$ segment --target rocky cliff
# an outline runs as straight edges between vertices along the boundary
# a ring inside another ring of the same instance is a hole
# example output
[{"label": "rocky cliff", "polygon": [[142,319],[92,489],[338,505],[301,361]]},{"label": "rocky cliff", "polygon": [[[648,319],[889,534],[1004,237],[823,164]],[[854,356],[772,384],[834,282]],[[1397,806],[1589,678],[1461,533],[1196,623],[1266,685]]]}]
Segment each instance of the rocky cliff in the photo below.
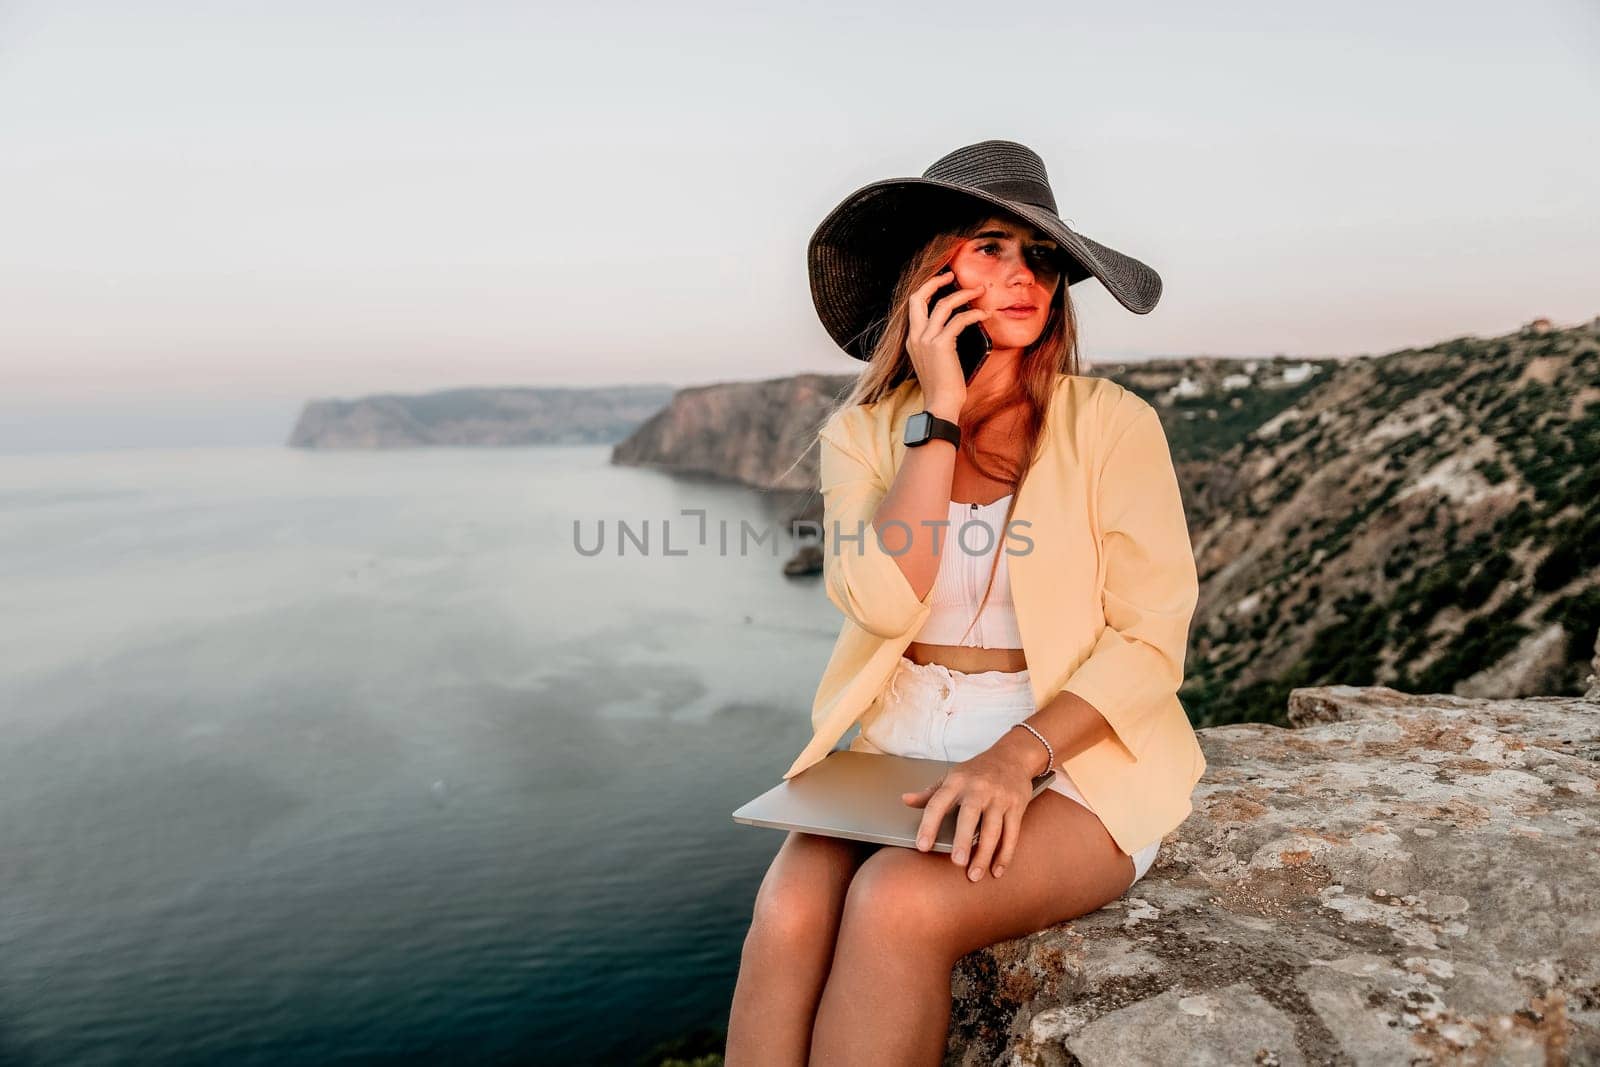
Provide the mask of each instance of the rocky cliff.
[{"label": "rocky cliff", "polygon": [[[1294,687],[1330,682],[1485,697],[1581,693],[1600,613],[1600,384],[1599,321],[1569,329],[1519,332],[1496,338],[1458,338],[1433,346],[1341,362],[1286,409],[1213,456],[1187,465],[1183,482],[1202,583],[1184,695],[1214,723],[1272,719]],[[1184,405],[1163,409],[1172,426]]]},{"label": "rocky cliff", "polygon": [[809,374],[758,381],[724,383],[678,390],[665,408],[646,421],[612,450],[613,464],[647,466],[675,473],[705,475],[766,489],[809,491],[817,486],[815,431],[854,383],[854,375]]},{"label": "rocky cliff", "polygon": [[[771,494],[781,494],[791,521],[823,522],[823,502],[817,490],[819,468],[814,432],[852,386],[855,374],[805,375],[754,382],[725,383],[680,391],[666,408],[613,450],[612,462],[738,482]],[[1224,395],[1224,403],[1203,407],[1196,404],[1175,415],[1169,431],[1181,439],[1173,448],[1189,464],[1199,463],[1241,440],[1248,432],[1292,405],[1307,389],[1326,361],[1289,360],[1281,358],[1243,361],[1204,359],[1165,361],[1112,368],[1107,375],[1168,405],[1176,398]],[[783,570],[792,577],[821,573],[822,546],[810,541],[799,546]]]},{"label": "rocky cliff", "polygon": [[1388,688],[1299,688],[1288,698],[1290,728],[1243,723],[1201,730],[1209,770],[1197,789],[1195,813],[1164,841],[1154,867],[1124,898],[1087,916],[967,956],[956,967],[948,1063],[1058,1065],[1186,1064],[1570,1064],[1600,1062],[1600,703],[1567,697],[1494,700],[1402,694]]},{"label": "rocky cliff", "polygon": [[670,401],[674,389],[666,384],[586,388],[464,388],[418,395],[380,395],[351,400],[326,399],[307,402],[287,442],[293,448],[384,448],[438,446],[504,446],[611,443],[620,440]]},{"label": "rocky cliff", "polygon": [[[764,489],[814,490],[818,473],[814,431],[848,391],[856,376],[812,374],[750,382],[733,382],[680,390],[667,408],[641,426],[613,450],[613,463],[654,467],[665,471],[707,475]],[[1112,365],[1097,371],[1149,398],[1163,409],[1175,453],[1186,462],[1209,461],[1294,404],[1337,364],[1327,360],[1294,360],[1279,358],[1251,360],[1201,358]]]},{"label": "rocky cliff", "polygon": [[[1093,368],[1149,399],[1161,414],[1177,465],[1202,582],[1182,696],[1199,724],[1281,720],[1290,689],[1332,682],[1483,696],[1583,693],[1600,612],[1600,414],[1600,320],[1565,329],[1529,328],[1492,338],[1462,337],[1378,356],[1336,360],[1181,358]],[[850,377],[804,376],[687,390],[614,452],[614,460],[717,476],[764,488],[816,487],[814,428],[849,384]],[[821,549],[810,544],[786,568],[793,575],[820,570]],[[822,503],[814,491],[796,498],[796,515],[820,520]]]}]

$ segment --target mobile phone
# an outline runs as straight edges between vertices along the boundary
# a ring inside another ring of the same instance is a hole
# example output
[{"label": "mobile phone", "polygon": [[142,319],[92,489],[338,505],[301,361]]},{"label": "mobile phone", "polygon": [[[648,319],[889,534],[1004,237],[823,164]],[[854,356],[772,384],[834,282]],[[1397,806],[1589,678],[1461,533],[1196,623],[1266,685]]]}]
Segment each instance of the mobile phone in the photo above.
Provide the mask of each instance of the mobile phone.
[{"label": "mobile phone", "polygon": [[[972,322],[957,337],[956,348],[966,381],[969,385],[975,374],[990,353],[992,341],[980,322]],[[953,281],[940,288],[929,300],[928,305],[930,309],[942,298],[962,288],[958,281]],[[970,309],[970,301],[966,305],[958,306],[951,315]]]}]

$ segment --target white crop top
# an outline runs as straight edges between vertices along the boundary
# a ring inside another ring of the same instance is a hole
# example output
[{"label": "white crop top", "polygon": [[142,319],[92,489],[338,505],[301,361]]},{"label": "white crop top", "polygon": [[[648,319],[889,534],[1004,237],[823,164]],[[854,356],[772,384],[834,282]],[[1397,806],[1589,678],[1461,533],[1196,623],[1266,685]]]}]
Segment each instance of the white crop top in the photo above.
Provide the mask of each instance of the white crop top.
[{"label": "white crop top", "polygon": [[[925,643],[990,648],[1021,648],[1009,578],[1004,525],[1005,514],[1013,493],[984,505],[950,501],[948,526],[940,529],[941,560],[930,602],[931,612],[913,640]],[[989,569],[998,552],[999,558],[992,587],[981,617],[972,621],[988,580]]]}]

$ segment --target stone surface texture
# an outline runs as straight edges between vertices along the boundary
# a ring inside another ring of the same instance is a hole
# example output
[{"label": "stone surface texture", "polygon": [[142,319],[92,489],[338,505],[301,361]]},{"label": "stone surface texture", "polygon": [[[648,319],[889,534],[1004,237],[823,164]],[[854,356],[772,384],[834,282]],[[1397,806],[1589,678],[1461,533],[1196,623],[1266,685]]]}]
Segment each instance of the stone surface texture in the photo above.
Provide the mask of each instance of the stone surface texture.
[{"label": "stone surface texture", "polygon": [[1092,914],[971,954],[955,970],[948,1064],[1110,1065],[1157,1064],[1600,1064],[1600,702],[1565,696],[1498,700],[1412,695],[1381,687],[1326,686],[1292,691],[1289,728],[1247,723],[1200,730],[1208,764],[1190,819],[1166,838],[1154,868],[1122,898]]}]

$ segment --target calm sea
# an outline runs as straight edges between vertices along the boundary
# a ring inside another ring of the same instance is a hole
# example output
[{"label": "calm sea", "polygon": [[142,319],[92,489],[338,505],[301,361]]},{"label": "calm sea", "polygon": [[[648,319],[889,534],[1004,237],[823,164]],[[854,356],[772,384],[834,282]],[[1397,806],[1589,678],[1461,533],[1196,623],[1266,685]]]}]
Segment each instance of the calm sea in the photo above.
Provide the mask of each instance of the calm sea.
[{"label": "calm sea", "polygon": [[[733,824],[730,811],[777,780],[809,736],[809,705],[839,623],[816,580],[781,576],[790,547],[780,503],[750,490],[608,465],[608,446],[319,453],[277,448],[0,456],[0,1064],[624,1063],[656,1041],[702,1026],[723,1027],[753,895],[782,834]],[[650,530],[649,548],[617,556],[617,521]],[[779,538],[739,553],[739,520]],[[605,552],[589,558],[574,548],[574,520],[591,546],[604,523]],[[706,545],[686,508],[706,510]]]}]

